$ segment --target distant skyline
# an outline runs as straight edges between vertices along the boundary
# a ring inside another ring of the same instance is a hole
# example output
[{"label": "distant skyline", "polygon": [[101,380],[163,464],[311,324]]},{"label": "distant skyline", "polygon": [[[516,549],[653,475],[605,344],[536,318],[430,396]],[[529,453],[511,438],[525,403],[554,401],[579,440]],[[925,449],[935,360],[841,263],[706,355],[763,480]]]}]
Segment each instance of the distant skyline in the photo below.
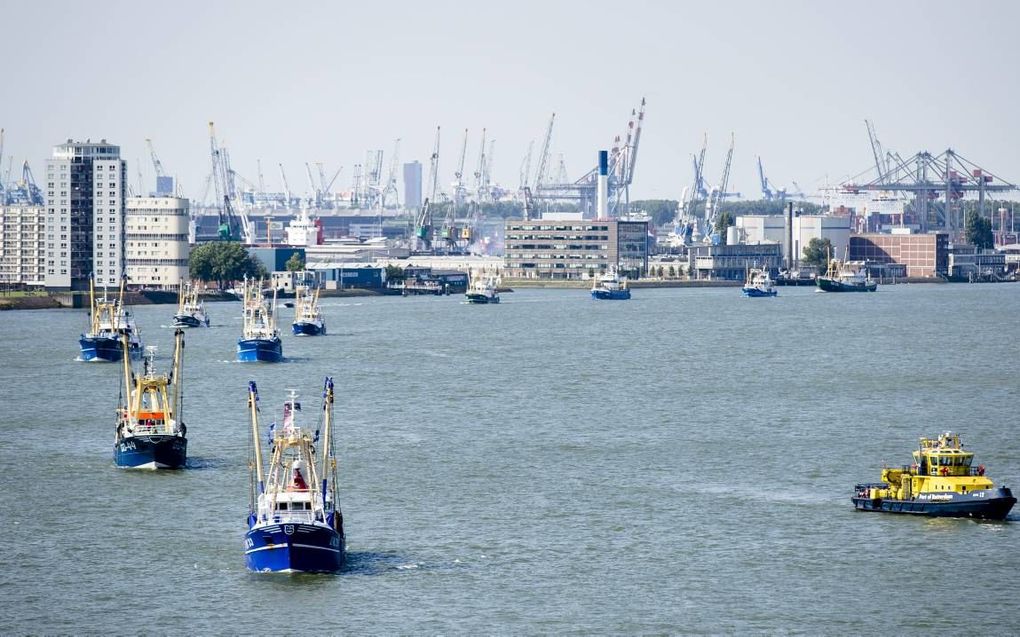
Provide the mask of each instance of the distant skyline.
[{"label": "distant skyline", "polygon": [[494,181],[512,190],[518,186],[520,166],[533,139],[536,157],[551,113],[556,112],[550,171],[562,153],[571,180],[594,166],[596,153],[625,132],[631,110],[647,97],[647,111],[630,198],[678,198],[692,180],[691,155],[699,150],[703,132],[710,136],[705,175],[711,184],[719,180],[731,130],[736,140],[729,190],[758,200],[757,156],[774,186],[812,189],[839,182],[874,165],[863,119],[873,120],[881,143],[907,157],[922,149],[938,153],[949,147],[1007,180],[1020,183],[1016,105],[1020,99],[1020,45],[1015,40],[1020,4],[1009,2],[665,2],[523,2],[468,5],[440,0],[428,3],[252,2],[35,2],[4,0],[4,88],[0,122],[6,136],[2,171],[13,154],[15,180],[27,158],[39,183],[53,146],[70,138],[119,144],[134,186],[140,167],[148,190],[156,181],[144,140],[150,137],[166,170],[179,178],[186,196],[201,199],[209,169],[208,122],[212,120],[237,172],[257,183],[256,159],[261,159],[268,190],[281,190],[278,163],[283,163],[292,192],[308,190],[304,162],[323,162],[329,176],[342,164],[337,190],[350,188],[354,164],[363,163],[367,149],[383,149],[385,174],[396,137],[401,139],[400,162],[420,160],[427,171],[436,126],[442,126],[441,185],[449,192],[464,130],[470,129],[465,173],[474,173],[482,127],[495,140]]}]

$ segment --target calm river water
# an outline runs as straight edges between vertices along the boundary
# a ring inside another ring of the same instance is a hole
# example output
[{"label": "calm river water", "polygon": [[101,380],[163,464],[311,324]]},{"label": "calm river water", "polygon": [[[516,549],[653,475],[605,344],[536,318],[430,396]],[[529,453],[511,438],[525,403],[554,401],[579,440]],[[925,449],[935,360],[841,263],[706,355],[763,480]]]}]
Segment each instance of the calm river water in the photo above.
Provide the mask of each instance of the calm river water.
[{"label": "calm river water", "polygon": [[[505,295],[499,306],[468,306],[457,297],[326,299],[328,337],[284,340],[285,364],[233,363],[240,322],[239,303],[209,304],[213,328],[188,331],[184,377],[191,467],[176,473],[125,472],[112,468],[113,416],[121,381],[119,366],[76,362],[78,336],[87,322],[83,310],[0,312],[0,510],[6,549],[0,588],[0,633],[404,633],[453,634],[617,633],[1000,634],[1020,632],[1020,510],[1001,523],[857,513],[848,500],[855,481],[877,481],[882,464],[905,464],[920,435],[957,430],[997,482],[1020,488],[1020,441],[1017,429],[1020,371],[1016,334],[1020,285],[885,285],[875,294],[829,295],[785,287],[776,299],[744,299],[736,288],[635,290],[629,303],[593,302],[585,290],[524,290]],[[247,499],[246,380],[257,379],[267,423],[292,387],[314,406],[325,374],[337,377],[342,494],[350,563],[339,576],[277,576],[246,573],[242,548]],[[167,366],[172,346],[171,305],[135,308],[144,341],[159,346],[160,365]],[[288,329],[292,310],[280,310]]]}]

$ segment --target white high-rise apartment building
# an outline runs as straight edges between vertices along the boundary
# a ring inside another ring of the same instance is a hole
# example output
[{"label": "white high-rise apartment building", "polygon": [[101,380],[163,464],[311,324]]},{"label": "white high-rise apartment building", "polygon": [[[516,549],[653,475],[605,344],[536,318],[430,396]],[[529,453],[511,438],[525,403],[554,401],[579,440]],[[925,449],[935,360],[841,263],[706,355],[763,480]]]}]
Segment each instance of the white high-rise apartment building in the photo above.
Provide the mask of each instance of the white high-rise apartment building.
[{"label": "white high-rise apartment building", "polygon": [[189,199],[170,196],[128,197],[126,204],[126,268],[129,285],[167,290],[178,289],[180,281],[189,279]]},{"label": "white high-rise apartment building", "polygon": [[3,199],[0,195],[0,285],[15,285],[42,286],[45,282],[45,234],[44,227],[46,210],[44,206],[27,203],[3,204]]},{"label": "white high-rise apartment building", "polygon": [[127,181],[126,162],[120,159],[118,146],[106,143],[76,142],[69,140],[64,144],[54,146],[52,159],[47,160],[46,185],[46,288],[65,290],[88,290],[90,277],[94,276],[98,286],[117,287],[124,272],[124,224]]}]

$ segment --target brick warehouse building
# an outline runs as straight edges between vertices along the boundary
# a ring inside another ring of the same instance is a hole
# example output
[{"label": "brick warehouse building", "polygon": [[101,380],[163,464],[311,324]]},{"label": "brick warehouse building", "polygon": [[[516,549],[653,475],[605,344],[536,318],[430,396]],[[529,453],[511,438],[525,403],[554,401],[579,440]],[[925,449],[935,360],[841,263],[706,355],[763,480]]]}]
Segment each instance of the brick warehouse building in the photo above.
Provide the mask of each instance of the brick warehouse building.
[{"label": "brick warehouse building", "polygon": [[907,277],[924,278],[933,278],[948,271],[948,233],[910,234],[885,234],[871,233],[851,236],[849,242],[849,259],[855,261],[865,261],[871,264],[899,264],[905,266]]}]

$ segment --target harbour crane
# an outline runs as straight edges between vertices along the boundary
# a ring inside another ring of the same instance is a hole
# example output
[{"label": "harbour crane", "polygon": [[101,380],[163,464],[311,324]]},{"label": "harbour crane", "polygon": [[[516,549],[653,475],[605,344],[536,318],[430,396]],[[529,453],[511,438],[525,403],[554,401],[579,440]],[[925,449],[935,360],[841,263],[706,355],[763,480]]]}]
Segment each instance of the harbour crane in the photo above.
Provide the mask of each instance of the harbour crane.
[{"label": "harbour crane", "polygon": [[555,117],[555,113],[552,113],[547,128],[539,158],[538,170],[535,175],[532,191],[537,192],[541,186],[545,183],[547,176],[548,163],[551,147],[551,142]]},{"label": "harbour crane", "polygon": [[306,174],[310,190],[308,200],[310,205],[314,205],[315,208],[321,208],[322,204],[322,192],[316,187],[309,162],[305,162]]},{"label": "harbour crane", "polygon": [[399,192],[397,186],[397,179],[399,167],[399,149],[401,140],[397,138],[394,143],[394,147],[385,186],[382,191],[381,200],[381,204],[384,209],[388,206],[395,207],[399,207]]},{"label": "harbour crane", "polygon": [[531,163],[534,146],[534,140],[530,140],[528,148],[528,151],[525,157],[523,158],[520,172],[520,176],[519,187],[522,191],[529,184],[530,176]]},{"label": "harbour crane", "polygon": [[889,168],[888,164],[882,162],[885,157],[880,141],[878,139],[872,122],[866,119],[864,121],[866,126],[875,164],[877,175],[881,179],[889,172]]},{"label": "harbour crane", "polygon": [[218,235],[220,240],[233,241],[239,240],[240,236],[238,224],[232,213],[229,197],[223,191],[221,179],[222,166],[221,153],[216,140],[214,122],[208,122],[210,141],[210,151],[212,174],[211,179],[215,196],[214,200],[218,210]]},{"label": "harbour crane", "polygon": [[257,159],[257,163],[258,193],[261,199],[265,200],[265,185],[263,172],[261,164],[261,159]]},{"label": "harbour crane", "polygon": [[291,204],[291,192],[289,186],[282,163],[279,163],[278,165],[281,178],[284,190],[284,204],[285,208],[290,208]]},{"label": "harbour crane", "polygon": [[432,237],[433,225],[430,205],[438,193],[438,175],[441,127],[437,127],[434,148],[430,160],[428,179],[429,194],[423,202],[415,221],[415,236],[422,249],[429,250],[432,246]]},{"label": "harbour crane", "polygon": [[485,197],[487,161],[486,158],[486,141],[487,129],[483,127],[481,138],[478,161],[476,169],[473,174],[476,203],[481,203]]},{"label": "harbour crane", "polygon": [[[455,173],[455,179],[452,185],[454,190],[453,207],[454,210],[463,205],[466,198],[466,187],[464,171],[469,130],[465,128],[459,159]],[[452,218],[453,214],[448,214],[447,219],[448,223]]]},{"label": "harbour crane", "polygon": [[739,193],[728,193],[726,190],[730,173],[735,140],[731,132],[731,143],[729,148],[724,166],[723,173],[718,186],[711,191],[706,206],[706,221],[708,225],[708,231],[706,234],[706,239],[710,236],[717,220],[719,212],[718,209],[720,204],[724,198],[732,196],[739,196]]},{"label": "harbour crane", "polygon": [[156,193],[159,195],[168,195],[173,194],[174,188],[171,180],[169,189],[166,182],[168,176],[161,162],[156,153],[151,139],[146,138],[145,142],[147,146],[150,155],[150,159],[154,167],[154,171],[156,176]]}]

